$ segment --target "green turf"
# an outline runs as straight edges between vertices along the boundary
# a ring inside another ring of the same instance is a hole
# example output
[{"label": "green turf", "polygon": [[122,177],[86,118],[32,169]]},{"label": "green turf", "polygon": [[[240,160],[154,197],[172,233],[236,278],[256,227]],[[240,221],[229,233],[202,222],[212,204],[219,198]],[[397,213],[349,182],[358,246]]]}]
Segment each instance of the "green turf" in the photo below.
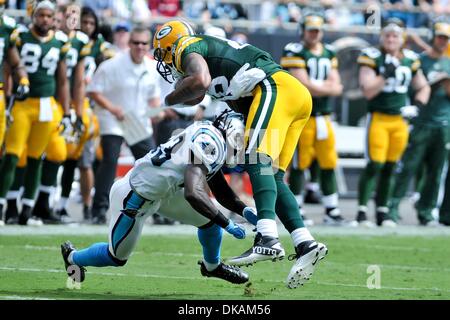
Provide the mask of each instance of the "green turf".
[{"label": "green turf", "polygon": [[[126,266],[119,268],[98,268],[90,267],[80,290],[66,289],[66,277],[58,245],[68,238],[80,249],[94,242],[105,241],[105,236],[25,236],[0,236],[0,299],[27,298],[72,299],[352,299],[450,299],[450,247],[446,236],[415,237],[411,236],[323,236],[317,238],[328,245],[329,254],[319,265],[311,280],[303,287],[292,290],[285,288],[284,281],[294,261],[262,262],[244,269],[250,273],[251,285],[232,285],[221,280],[203,278],[196,263],[200,256],[201,248],[194,236],[181,235],[169,236],[143,236],[135,252]],[[251,240],[236,240],[227,235],[224,240],[222,255],[228,257],[241,253],[250,246]],[[366,268],[370,265],[379,265],[381,272],[381,289],[368,289],[366,284],[369,275]],[[289,238],[283,236],[282,241],[287,253],[292,253],[293,249]]]}]

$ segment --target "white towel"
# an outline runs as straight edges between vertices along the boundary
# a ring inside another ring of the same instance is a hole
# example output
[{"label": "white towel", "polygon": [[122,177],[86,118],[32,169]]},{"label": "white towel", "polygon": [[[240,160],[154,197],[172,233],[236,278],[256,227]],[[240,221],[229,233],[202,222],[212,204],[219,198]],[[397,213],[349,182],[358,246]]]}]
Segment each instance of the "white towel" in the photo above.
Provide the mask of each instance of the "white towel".
[{"label": "white towel", "polygon": [[145,139],[151,135],[148,128],[149,124],[147,126],[145,123],[136,113],[132,112],[127,112],[124,116],[124,120],[120,122],[123,132],[123,136],[128,145],[133,145]]},{"label": "white towel", "polygon": [[48,122],[53,121],[53,111],[50,97],[45,97],[47,98],[40,98],[39,120],[39,122]]},{"label": "white towel", "polygon": [[317,140],[326,140],[328,137],[328,131],[326,118],[323,116],[317,116],[315,117],[316,121],[316,136]]}]

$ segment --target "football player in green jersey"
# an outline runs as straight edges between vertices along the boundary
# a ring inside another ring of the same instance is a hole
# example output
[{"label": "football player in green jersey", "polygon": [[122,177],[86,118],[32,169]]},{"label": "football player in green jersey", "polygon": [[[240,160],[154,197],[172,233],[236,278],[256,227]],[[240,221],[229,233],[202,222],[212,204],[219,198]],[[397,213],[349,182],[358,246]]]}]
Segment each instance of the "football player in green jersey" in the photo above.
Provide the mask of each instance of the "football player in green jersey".
[{"label": "football player in green jersey", "polygon": [[[244,114],[246,123],[245,146],[245,161],[240,162],[249,175],[253,190],[253,195],[258,213],[257,232],[253,247],[238,257],[230,258],[229,263],[237,265],[248,265],[259,261],[283,259],[285,253],[278,239],[278,232],[275,219],[276,214],[290,233],[293,240],[296,252],[293,256],[296,261],[286,280],[288,288],[295,288],[305,283],[314,271],[317,261],[325,257],[328,248],[323,244],[316,242],[304,225],[294,196],[284,181],[284,175],[293,155],[302,130],[309,118],[312,106],[311,94],[297,79],[281,68],[268,53],[248,44],[241,45],[231,40],[196,34],[188,23],[174,20],[166,23],[155,34],[153,42],[155,59],[157,60],[157,71],[168,81],[177,79],[175,90],[165,97],[165,105],[169,106],[181,103],[191,105],[198,104],[207,93],[214,99],[225,101],[236,111]],[[200,177],[203,172],[196,172]]]},{"label": "football player in green jersey", "polygon": [[[8,67],[8,70],[13,73],[15,79],[18,84],[16,89],[15,98],[19,100],[24,100],[27,96],[29,92],[29,81],[24,67],[21,63],[18,51],[14,43],[10,39],[11,35],[16,27],[16,23],[14,19],[5,15],[4,14],[4,10],[6,1],[0,0],[0,58],[2,67]],[[3,86],[3,81],[0,81],[0,146],[3,146],[4,135],[6,131],[5,96]]]},{"label": "football player in green jersey", "polygon": [[[358,211],[355,223],[370,226],[374,225],[367,218],[367,203],[375,186],[378,175],[379,177],[376,193],[376,219],[377,225],[382,225],[387,216],[388,210],[387,203],[391,187],[391,179],[396,163],[401,157],[406,147],[408,139],[408,119],[416,115],[418,109],[427,103],[430,95],[430,88],[420,66],[420,61],[418,55],[411,51],[403,48],[405,30],[400,20],[394,18],[387,21],[381,32],[381,48],[371,47],[363,50],[357,61],[360,66],[359,75],[360,86],[368,102],[367,151],[368,162],[360,177],[358,189],[359,194],[358,203]],[[413,104],[408,103],[408,89],[411,84],[415,91]],[[389,226],[389,220],[383,224]]]},{"label": "football player in green jersey", "polygon": [[[4,0],[0,0],[0,54],[2,66],[3,68],[7,68],[13,74],[13,78],[17,80],[18,85],[16,90],[14,99],[21,100],[26,99],[30,90],[28,77],[24,67],[21,63],[19,54],[14,42],[11,42],[10,38],[16,27],[16,23],[14,19],[4,15],[5,1]],[[6,132],[7,112],[11,113],[11,110],[6,110],[4,88],[3,82],[0,82],[0,147],[3,146],[4,137]],[[6,222],[6,218],[3,211],[4,203],[0,203],[0,226]],[[5,79],[5,84],[9,79]],[[11,121],[10,117],[7,121]],[[0,155],[0,160],[2,156]]]},{"label": "football player in green jersey", "polygon": [[[92,202],[91,191],[94,185],[94,176],[92,167],[95,148],[94,143],[94,139],[99,136],[99,127],[97,118],[90,107],[88,99],[86,97],[84,113],[89,114],[89,120],[86,125],[85,134],[82,138],[79,144],[75,144],[68,145],[68,158],[64,164],[64,168],[61,180],[61,195],[60,200],[57,206],[57,211],[60,216],[69,216],[66,207],[74,178],[75,169],[78,165],[80,172],[80,187],[83,203],[83,218],[88,221],[91,217],[91,206]],[[99,32],[98,18],[93,10],[89,7],[83,7],[81,11],[81,22],[80,26],[82,31],[89,36],[89,55],[84,58],[85,64],[85,84],[89,83],[98,65],[103,61],[112,57],[113,55],[110,45]]]},{"label": "football player in green jersey", "polygon": [[86,34],[80,31],[74,30],[80,22],[80,8],[77,6],[60,5],[57,9],[57,15],[60,21],[60,31],[67,35],[71,43],[71,47],[66,56],[67,72],[67,77],[70,82],[70,96],[72,108],[75,114],[74,130],[65,137],[59,134],[58,130],[55,130],[46,149],[42,170],[41,183],[39,189],[39,193],[34,207],[32,215],[40,218],[46,223],[57,223],[62,222],[60,216],[56,215],[50,202],[50,194],[54,193],[57,182],[57,176],[60,165],[67,159],[68,153],[68,149],[73,149],[72,145],[79,143],[84,134],[84,129],[88,124],[88,114],[86,113],[89,106],[87,100],[85,108],[85,87],[84,76],[85,66],[84,59],[90,54],[89,38]]},{"label": "football player in green jersey", "polygon": [[[418,218],[420,225],[433,226],[437,225],[437,221],[433,220],[432,211],[436,206],[442,169],[447,158],[450,128],[450,59],[445,54],[450,36],[450,23],[442,21],[437,21],[433,24],[432,31],[431,50],[421,54],[421,67],[432,89],[430,99],[425,109],[421,110],[416,118],[411,121],[412,125],[407,148],[397,169],[394,177],[395,181],[392,196],[389,202],[389,213],[388,217],[394,226],[400,216],[398,210],[401,199],[405,196],[410,180],[421,166],[425,166],[426,173],[424,179],[423,186],[420,191],[420,198],[415,206],[417,210]],[[440,218],[440,222],[450,224],[450,217],[443,214]],[[441,207],[441,213],[445,212]]]},{"label": "football player in green jersey", "polygon": [[343,88],[338,71],[338,62],[335,52],[331,46],[322,43],[324,18],[317,13],[307,15],[301,23],[303,43],[289,43],[285,48],[281,61],[281,65],[306,86],[313,96],[313,106],[311,116],[302,132],[289,176],[290,187],[296,196],[300,207],[303,202],[301,194],[303,187],[303,171],[311,166],[314,159],[318,161],[320,168],[320,180],[323,197],[322,201],[325,207],[325,223],[331,225],[342,225],[344,221],[339,211],[336,179],[334,170],[337,164],[337,154],[335,146],[335,135],[330,116],[333,111],[328,97],[341,95]]},{"label": "football player in green jersey", "polygon": [[14,120],[6,135],[5,146],[6,154],[0,172],[0,206],[4,206],[4,199],[13,181],[17,162],[22,153],[26,151],[27,161],[27,172],[25,179],[22,211],[18,219],[20,224],[43,224],[37,219],[30,219],[36,191],[39,182],[42,162],[41,158],[52,134],[56,127],[61,126],[61,130],[69,130],[71,126],[70,121],[60,120],[60,112],[54,97],[57,91],[65,115],[69,115],[69,89],[66,74],[66,69],[65,57],[70,48],[70,43],[64,33],[52,31],[56,4],[47,0],[36,3],[32,16],[32,24],[30,30],[24,27],[16,30],[12,35],[11,40],[16,42],[23,63],[29,76],[30,84],[30,97],[23,101],[16,101],[12,114]]}]

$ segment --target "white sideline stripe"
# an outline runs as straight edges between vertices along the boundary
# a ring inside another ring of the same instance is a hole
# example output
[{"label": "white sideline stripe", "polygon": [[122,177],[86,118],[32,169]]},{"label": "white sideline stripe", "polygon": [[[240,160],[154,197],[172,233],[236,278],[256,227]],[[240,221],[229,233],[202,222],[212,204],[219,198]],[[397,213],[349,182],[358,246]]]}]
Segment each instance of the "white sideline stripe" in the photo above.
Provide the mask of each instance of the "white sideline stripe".
[{"label": "white sideline stripe", "polygon": [[[396,236],[424,236],[428,237],[445,236],[450,236],[450,227],[434,228],[429,228],[414,226],[405,226],[403,225],[396,228],[379,228],[369,229],[365,228],[345,227],[313,226],[308,228],[314,236],[361,236],[366,239],[369,238],[389,235]],[[108,226],[96,226],[77,224],[65,226],[51,225],[46,225],[39,227],[33,227],[8,225],[0,227],[0,236],[35,235],[60,235],[69,236],[73,235],[77,236],[90,235],[108,235]],[[165,235],[169,236],[184,235],[192,235],[196,236],[197,232],[195,227],[188,225],[158,226],[145,224],[142,235]],[[290,235],[281,224],[278,224],[279,234],[282,235]],[[249,225],[245,225],[248,232],[249,237],[253,234]]]},{"label": "white sideline stripe", "polygon": [[[126,274],[122,273],[102,272],[93,272],[89,271],[89,274],[111,276],[126,276],[131,277],[152,278],[167,279],[188,280],[192,280],[197,281],[201,279],[204,280],[214,280],[221,281],[223,280],[215,278],[195,277],[188,277],[166,276],[150,274]],[[22,268],[0,267],[0,271],[31,272],[37,272],[60,273],[66,273],[62,270],[52,269],[23,268]],[[450,292],[450,289],[442,289],[434,287],[433,288],[403,287],[395,287],[381,286],[381,289],[390,290],[418,291],[426,290],[440,292]],[[327,282],[315,281],[313,282],[322,285],[334,286],[353,287],[366,288],[368,287],[363,285]],[[284,281],[264,280],[264,282],[277,283],[285,283]]]},{"label": "white sideline stripe", "polygon": [[[374,264],[362,263],[357,263],[359,264],[354,264],[363,267],[367,267],[371,265],[376,265],[380,267],[381,268],[396,269],[409,270],[409,269],[416,270],[428,271],[443,272],[450,272],[450,268],[427,267],[426,267],[410,265],[400,265],[382,264],[372,263]],[[327,261],[326,264],[329,265],[347,265],[346,263],[342,262]]]},{"label": "white sideline stripe", "polygon": [[10,295],[0,295],[0,299],[5,300],[54,300],[58,298],[41,297],[37,296],[29,297],[31,296],[28,296]]},{"label": "white sideline stripe", "polygon": [[[402,287],[396,287],[382,286],[382,284],[379,290],[385,289],[388,290],[409,291],[421,291],[426,290],[430,291],[443,292],[450,292],[450,290],[446,289],[434,288],[436,287],[430,288],[422,288],[412,287],[408,288]],[[328,282],[320,282],[318,281],[314,283],[316,283],[322,285],[335,286],[354,287],[365,288],[369,290],[374,290],[372,289],[368,289],[367,286],[363,285],[349,284],[338,283]]]}]

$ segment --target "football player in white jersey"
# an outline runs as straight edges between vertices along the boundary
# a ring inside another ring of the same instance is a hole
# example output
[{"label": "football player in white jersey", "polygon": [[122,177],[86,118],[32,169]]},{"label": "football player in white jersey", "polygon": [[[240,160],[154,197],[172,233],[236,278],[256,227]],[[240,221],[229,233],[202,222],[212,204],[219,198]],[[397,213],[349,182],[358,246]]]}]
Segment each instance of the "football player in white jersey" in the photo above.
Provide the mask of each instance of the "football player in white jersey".
[{"label": "football player in white jersey", "polygon": [[71,265],[79,266],[79,279],[73,279],[82,283],[86,266],[124,266],[139,240],[146,219],[157,211],[166,217],[198,227],[198,237],[203,249],[203,261],[199,262],[202,276],[217,277],[233,283],[243,283],[248,281],[248,275],[237,267],[220,263],[220,252],[223,228],[237,239],[245,238],[245,230],[221,213],[210,199],[206,187],[208,183],[218,202],[226,208],[243,216],[252,223],[256,225],[256,213],[254,209],[246,206],[234,193],[228,185],[220,169],[225,163],[230,166],[237,164],[238,157],[242,156],[244,131],[243,116],[231,111],[226,111],[213,122],[209,121],[195,122],[180,133],[173,136],[165,143],[152,150],[143,158],[137,161],[131,171],[123,178],[115,182],[110,191],[111,215],[108,243],[96,243],[88,248],[78,251],[68,240],[60,247],[69,277],[73,272]]}]

